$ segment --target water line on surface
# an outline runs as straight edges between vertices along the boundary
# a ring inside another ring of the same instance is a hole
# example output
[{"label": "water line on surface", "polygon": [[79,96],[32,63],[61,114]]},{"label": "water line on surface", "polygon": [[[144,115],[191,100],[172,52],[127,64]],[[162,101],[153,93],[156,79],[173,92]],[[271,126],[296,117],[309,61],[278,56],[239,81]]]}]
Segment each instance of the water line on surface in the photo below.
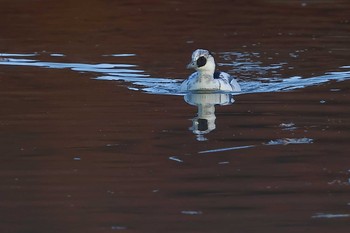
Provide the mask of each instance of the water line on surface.
[{"label": "water line on surface", "polygon": [[[113,63],[101,63],[93,64],[74,62],[61,62],[43,61],[33,58],[41,55],[38,53],[29,53],[25,54],[15,53],[0,53],[0,65],[36,67],[54,69],[68,69],[79,72],[91,72],[98,76],[93,78],[97,80],[120,81],[124,81],[130,90],[138,91],[140,90],[146,93],[152,94],[171,95],[184,95],[184,93],[179,93],[178,90],[181,83],[184,79],[164,78],[166,77],[157,78],[147,74],[144,70],[138,69],[138,65],[133,64]],[[332,81],[340,82],[350,79],[350,66],[343,65],[339,68],[345,71],[331,71],[319,76],[305,78],[300,76],[294,76],[286,78],[281,78],[276,76],[276,72],[267,78],[259,78],[251,79],[247,77],[243,79],[238,79],[242,89],[241,93],[234,93],[235,95],[239,94],[262,93],[271,92],[290,91],[323,84]],[[277,71],[282,68],[285,63],[274,63],[268,66],[262,66],[257,62],[250,62],[244,65],[239,60],[229,63],[220,63],[221,66],[225,66],[240,67],[240,69],[246,68],[250,72],[257,72],[263,73],[267,70],[272,70]],[[100,55],[103,57],[109,56],[118,58],[127,57],[133,57],[137,54],[111,54],[107,55]],[[48,54],[52,57],[66,57],[66,55],[61,53]],[[30,59],[25,58],[30,57]]]},{"label": "water line on surface", "polygon": [[269,142],[261,144],[262,145],[251,145],[241,146],[229,147],[213,149],[202,151],[197,152],[200,154],[213,153],[235,150],[248,149],[261,146],[272,146],[281,145],[298,144],[310,144],[314,142],[314,140],[309,138],[281,138],[283,139],[270,140]]}]

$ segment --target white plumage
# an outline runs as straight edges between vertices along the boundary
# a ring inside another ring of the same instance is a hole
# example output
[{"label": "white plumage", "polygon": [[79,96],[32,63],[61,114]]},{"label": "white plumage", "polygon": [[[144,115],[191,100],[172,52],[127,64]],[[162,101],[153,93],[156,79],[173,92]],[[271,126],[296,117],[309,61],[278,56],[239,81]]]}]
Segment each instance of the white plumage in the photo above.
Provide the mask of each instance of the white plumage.
[{"label": "white plumage", "polygon": [[193,52],[191,61],[186,68],[193,68],[197,71],[191,75],[181,84],[180,91],[183,92],[196,91],[213,92],[217,91],[230,92],[237,92],[241,91],[240,86],[234,78],[227,73],[218,71],[215,71],[215,61],[212,55],[206,50],[202,49],[198,49]]}]

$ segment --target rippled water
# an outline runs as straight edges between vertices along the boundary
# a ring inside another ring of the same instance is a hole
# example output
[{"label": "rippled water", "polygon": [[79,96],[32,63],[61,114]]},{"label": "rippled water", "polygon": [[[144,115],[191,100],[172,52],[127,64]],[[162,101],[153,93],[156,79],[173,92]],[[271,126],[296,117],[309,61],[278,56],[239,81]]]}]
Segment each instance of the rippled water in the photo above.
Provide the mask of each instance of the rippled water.
[{"label": "rippled water", "polygon": [[[221,1],[212,2],[156,1],[152,2],[132,1],[30,1],[23,2],[0,1],[1,26],[0,41],[0,232],[211,232],[306,232],[310,233],[349,232],[350,223],[350,162],[348,141],[350,137],[350,105],[349,92],[350,64],[349,1]],[[219,69],[236,77],[242,88],[240,93],[178,93],[179,84],[193,71],[185,69],[193,49],[206,48],[213,52]]]},{"label": "rippled water", "polygon": [[[1,53],[2,61],[0,61],[0,65],[26,66],[30,66],[55,69],[68,69],[79,72],[92,72],[97,80],[124,81],[126,86],[130,89],[135,90],[141,90],[153,94],[170,94],[174,95],[181,94],[178,89],[182,81],[187,78],[179,79],[174,79],[170,77],[154,77],[139,68],[134,64],[108,63],[90,64],[75,62],[77,63],[46,61],[42,61],[34,59],[25,59],[16,57],[38,57],[38,54],[13,54]],[[243,94],[263,92],[272,92],[285,91],[299,89],[323,84],[330,81],[344,81],[350,78],[350,66],[335,67],[334,70],[341,69],[344,71],[329,71],[322,75],[311,77],[292,76],[292,77],[281,78],[281,72],[288,63],[271,64],[267,66],[262,66],[257,62],[252,61],[248,62],[247,60],[253,60],[246,54],[241,54],[234,52],[225,52],[220,54],[227,63],[220,63],[219,66],[223,66],[231,68],[231,73],[239,73],[240,77],[239,81],[242,88],[242,92],[236,94]],[[108,56],[119,57],[123,57],[136,56],[136,54],[113,54],[109,55],[102,55],[102,57]],[[64,57],[64,54],[50,54],[51,57]],[[237,57],[237,60],[232,60],[231,56]],[[256,53],[252,56],[258,56]]]}]

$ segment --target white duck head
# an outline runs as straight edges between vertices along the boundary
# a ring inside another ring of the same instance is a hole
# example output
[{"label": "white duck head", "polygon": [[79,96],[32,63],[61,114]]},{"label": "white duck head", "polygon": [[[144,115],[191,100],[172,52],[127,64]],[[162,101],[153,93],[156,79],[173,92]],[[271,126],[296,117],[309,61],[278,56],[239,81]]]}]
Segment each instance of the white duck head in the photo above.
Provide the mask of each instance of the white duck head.
[{"label": "white duck head", "polygon": [[188,69],[192,68],[202,74],[208,74],[213,75],[215,70],[215,61],[213,57],[208,50],[200,49],[196,49],[192,54],[192,59],[190,63],[187,66]]}]

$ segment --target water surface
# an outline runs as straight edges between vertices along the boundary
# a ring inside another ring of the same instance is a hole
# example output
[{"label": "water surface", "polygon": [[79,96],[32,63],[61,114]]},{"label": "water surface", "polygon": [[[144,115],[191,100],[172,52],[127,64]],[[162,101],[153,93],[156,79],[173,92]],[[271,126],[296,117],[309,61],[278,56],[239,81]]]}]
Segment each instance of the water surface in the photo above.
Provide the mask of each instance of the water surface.
[{"label": "water surface", "polygon": [[[96,1],[48,1],[15,2],[5,0],[0,2],[1,21],[0,48],[0,144],[1,151],[0,180],[0,232],[282,232],[348,232],[350,216],[349,182],[350,174],[349,158],[350,118],[349,98],[350,58],[349,3],[345,1],[215,1],[188,2]],[[236,76],[243,89],[240,94],[186,95],[177,91],[181,81],[192,72],[185,69],[193,49],[206,48],[214,52],[219,69]]]}]

